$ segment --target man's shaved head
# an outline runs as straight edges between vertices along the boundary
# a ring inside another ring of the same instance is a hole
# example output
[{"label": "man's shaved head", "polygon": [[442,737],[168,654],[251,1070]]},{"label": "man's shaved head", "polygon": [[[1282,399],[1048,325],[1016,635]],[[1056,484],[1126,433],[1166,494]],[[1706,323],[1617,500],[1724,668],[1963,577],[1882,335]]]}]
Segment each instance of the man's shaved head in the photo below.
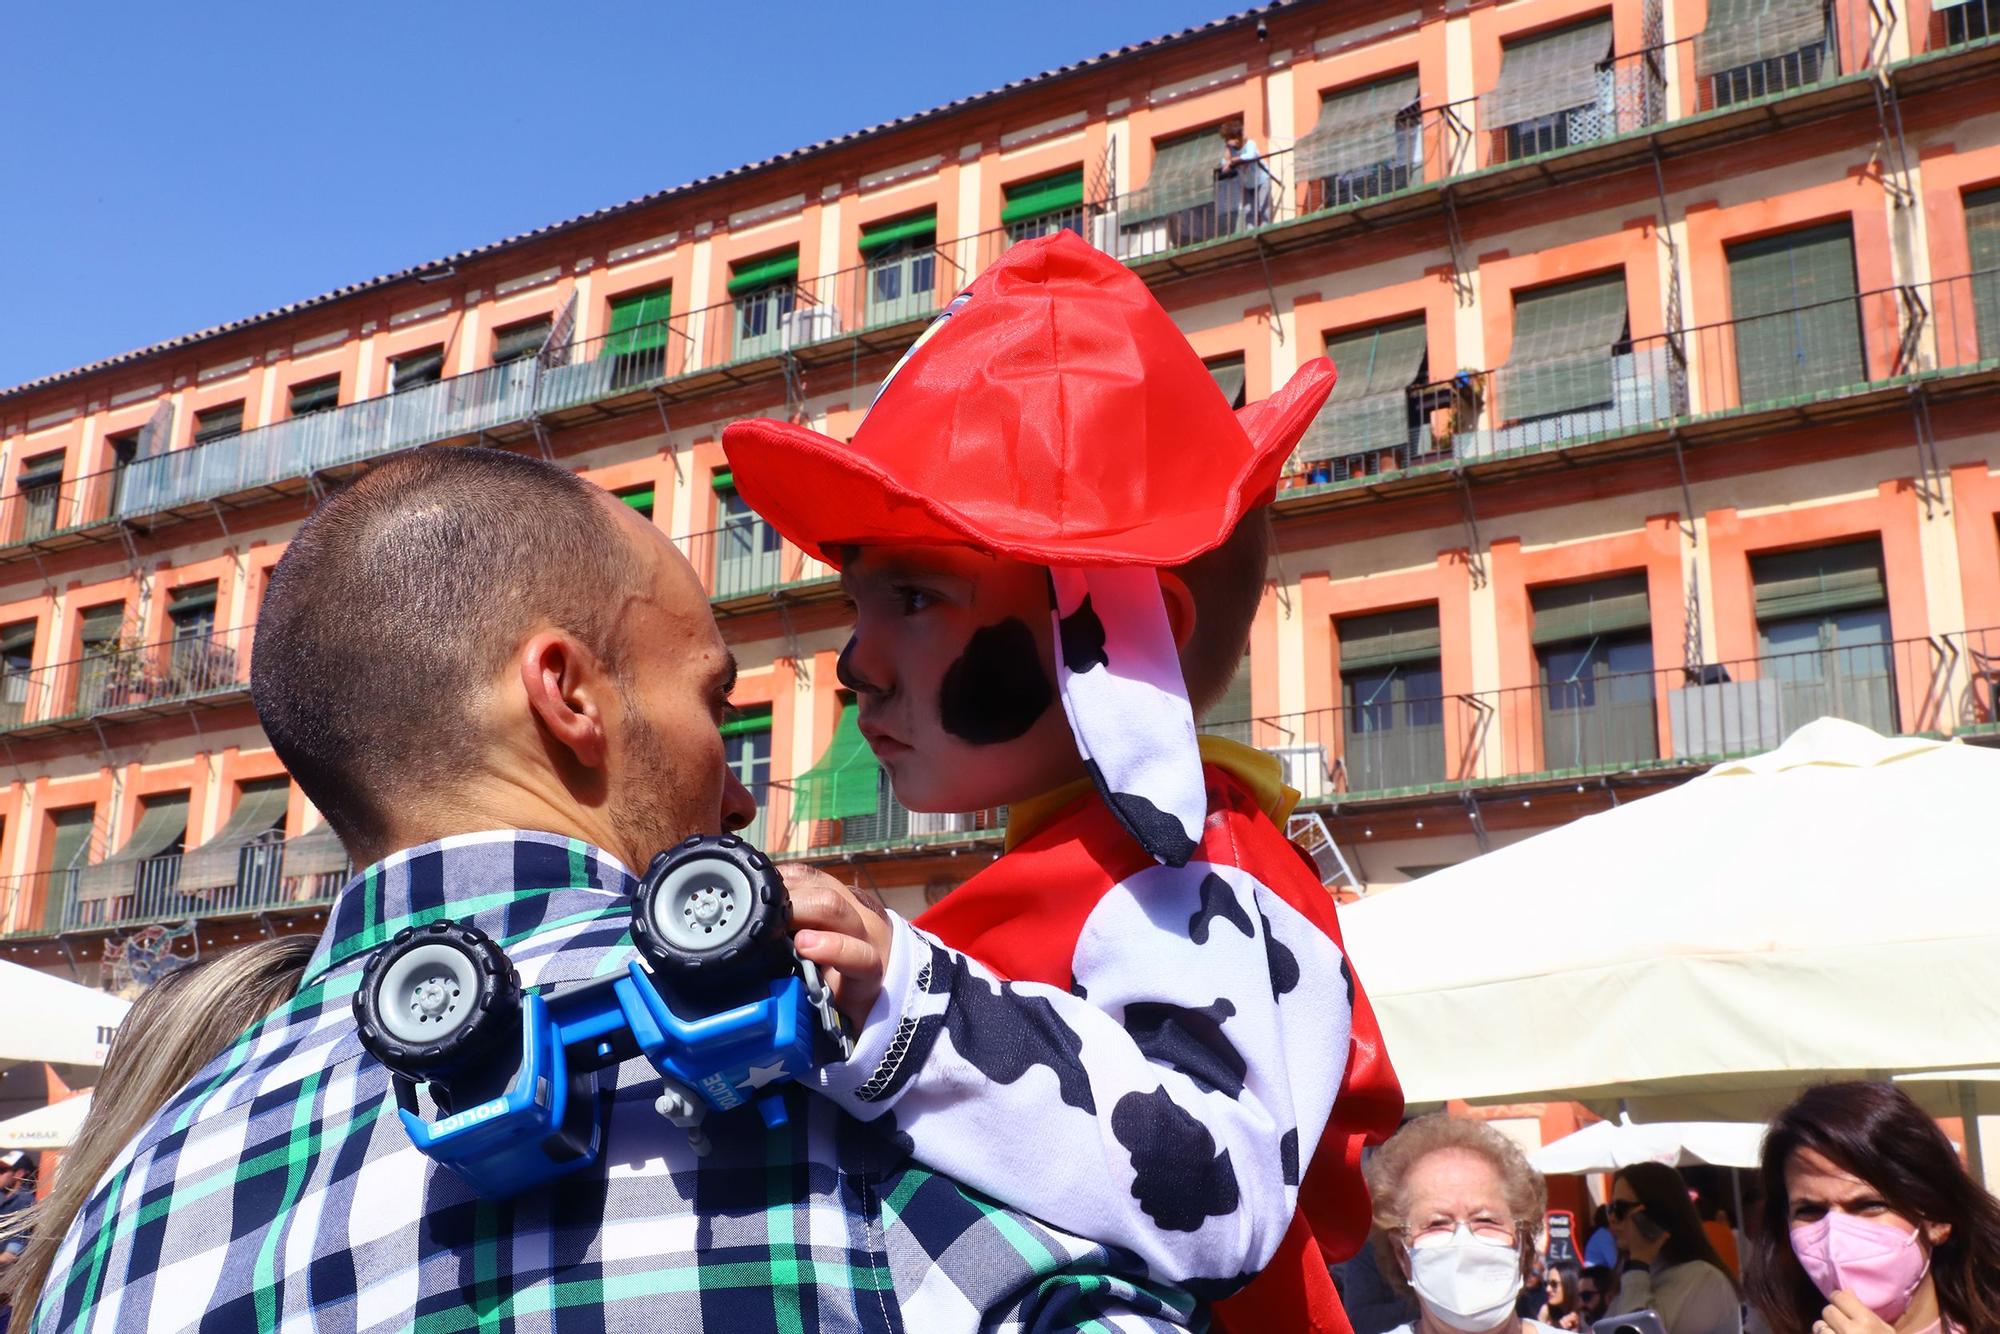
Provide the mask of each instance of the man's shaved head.
[{"label": "man's shaved head", "polygon": [[450,783],[484,758],[476,712],[522,642],[541,627],[567,631],[615,671],[620,657],[618,623],[636,575],[633,544],[607,494],[565,469],[536,459],[484,448],[426,448],[387,462],[329,499],[303,524],[272,573],[256,630],[251,679],[254,705],[278,756],[352,852],[377,849],[400,802]]}]

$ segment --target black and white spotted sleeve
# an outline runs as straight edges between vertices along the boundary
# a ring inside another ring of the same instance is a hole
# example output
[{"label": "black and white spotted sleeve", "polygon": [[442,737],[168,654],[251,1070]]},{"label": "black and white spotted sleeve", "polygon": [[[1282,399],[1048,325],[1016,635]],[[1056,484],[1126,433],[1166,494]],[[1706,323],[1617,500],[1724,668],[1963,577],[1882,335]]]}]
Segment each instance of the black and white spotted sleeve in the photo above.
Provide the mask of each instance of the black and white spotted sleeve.
[{"label": "black and white spotted sleeve", "polygon": [[1341,953],[1331,939],[1252,876],[1236,868],[1191,863],[1184,868],[1150,867],[1111,890],[1092,913],[1077,940],[1073,989],[999,981],[985,968],[896,918],[889,977],[851,1060],[821,1072],[823,1091],[863,1120],[891,1111],[919,1161],[1020,1211],[1140,1256],[1154,1276],[1220,1296],[1270,1260],[1292,1219],[1302,1167],[1311,1157],[1341,1082],[1349,1043],[1349,999]]}]

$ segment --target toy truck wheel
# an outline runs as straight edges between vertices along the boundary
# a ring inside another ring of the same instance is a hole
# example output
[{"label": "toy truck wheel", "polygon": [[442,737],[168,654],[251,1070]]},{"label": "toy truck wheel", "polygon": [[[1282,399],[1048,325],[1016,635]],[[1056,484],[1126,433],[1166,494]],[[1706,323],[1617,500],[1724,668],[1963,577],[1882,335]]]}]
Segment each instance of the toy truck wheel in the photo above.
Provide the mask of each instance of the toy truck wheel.
[{"label": "toy truck wheel", "polygon": [[517,974],[496,942],[480,931],[448,920],[403,930],[368,959],[353,1003],[363,1046],[396,1073],[420,1080],[440,1077],[519,1039],[520,988]]},{"label": "toy truck wheel", "polygon": [[632,931],[635,943],[654,972],[686,985],[703,987],[753,976],[779,976],[789,965],[789,902],[774,867],[765,856],[733,836],[693,838],[655,858],[634,897]]}]

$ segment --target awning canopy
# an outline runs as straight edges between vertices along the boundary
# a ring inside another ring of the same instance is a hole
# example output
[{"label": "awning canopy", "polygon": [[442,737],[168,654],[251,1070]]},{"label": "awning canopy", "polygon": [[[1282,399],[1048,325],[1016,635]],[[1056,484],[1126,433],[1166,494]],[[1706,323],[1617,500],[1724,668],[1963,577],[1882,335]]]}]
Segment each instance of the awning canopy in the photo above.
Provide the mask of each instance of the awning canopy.
[{"label": "awning canopy", "polygon": [[1397,162],[1398,117],[1419,99],[1418,76],[1414,72],[1326,94],[1317,123],[1293,148],[1294,176],[1301,181],[1359,173]]},{"label": "awning canopy", "polygon": [[0,1151],[18,1149],[37,1150],[70,1148],[91,1106],[92,1090],[86,1090],[78,1094],[0,1122]]},{"label": "awning canopy", "polygon": [[1598,68],[1612,56],[1612,24],[1607,16],[1524,38],[1504,46],[1500,79],[1483,108],[1487,124],[1497,127],[1514,125],[1597,103],[1599,96]]},{"label": "awning canopy", "polygon": [[795,279],[799,271],[799,258],[797,248],[741,261],[734,266],[726,288],[731,296]]},{"label": "awning canopy", "polygon": [[0,960],[0,1014],[9,1018],[0,1028],[0,1067],[20,1061],[75,1065],[101,1065],[117,1027],[130,1007],[129,1001],[77,983]]},{"label": "awning canopy", "polygon": [[1005,202],[1001,218],[1003,225],[1042,215],[1081,207],[1083,200],[1083,174],[1080,168],[1005,187]]},{"label": "awning canopy", "polygon": [[869,256],[877,251],[904,241],[921,241],[928,243],[936,239],[936,213],[933,207],[917,213],[864,226],[859,239],[858,247],[862,255]]},{"label": "awning canopy", "polygon": [[244,784],[236,809],[215,836],[201,846],[185,853],[177,886],[184,890],[227,886],[236,883],[241,848],[283,825],[289,801],[290,780],[280,778]]},{"label": "awning canopy", "polygon": [[845,704],[828,747],[814,766],[795,780],[795,820],[833,820],[871,814],[877,810],[881,768],[858,725],[858,704]]},{"label": "awning canopy", "polygon": [[146,799],[135,828],[123,846],[101,862],[81,867],[77,884],[78,901],[106,898],[127,892],[134,888],[138,863],[167,853],[185,838],[188,826],[189,795],[185,791]]}]

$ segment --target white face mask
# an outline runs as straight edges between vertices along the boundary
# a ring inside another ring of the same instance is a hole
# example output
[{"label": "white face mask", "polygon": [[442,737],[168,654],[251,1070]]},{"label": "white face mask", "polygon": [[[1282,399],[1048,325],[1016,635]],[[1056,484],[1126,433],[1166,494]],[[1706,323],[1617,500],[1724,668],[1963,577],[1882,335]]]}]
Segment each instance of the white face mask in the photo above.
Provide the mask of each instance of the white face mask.
[{"label": "white face mask", "polygon": [[1443,1323],[1466,1334],[1483,1334],[1502,1325],[1512,1315],[1523,1284],[1520,1252],[1515,1244],[1480,1239],[1461,1223],[1448,1239],[1410,1250],[1411,1283],[1427,1312]]}]

